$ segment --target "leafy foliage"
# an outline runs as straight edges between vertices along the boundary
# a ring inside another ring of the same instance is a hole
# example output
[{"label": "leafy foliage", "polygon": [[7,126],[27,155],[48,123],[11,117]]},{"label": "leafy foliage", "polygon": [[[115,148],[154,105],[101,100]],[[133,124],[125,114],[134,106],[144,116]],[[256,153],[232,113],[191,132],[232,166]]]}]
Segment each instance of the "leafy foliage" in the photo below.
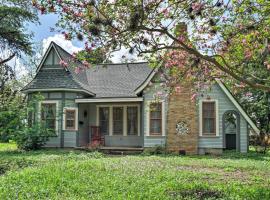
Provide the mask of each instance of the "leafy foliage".
[{"label": "leafy foliage", "polygon": [[5,142],[7,142],[12,136],[16,132],[24,127],[24,122],[26,115],[26,106],[25,97],[21,94],[16,91],[13,90],[14,84],[9,84],[0,94],[0,141]]},{"label": "leafy foliage", "polygon": [[13,139],[17,144],[19,149],[28,150],[35,150],[39,149],[48,141],[49,137],[51,137],[55,135],[49,130],[44,127],[39,123],[36,123],[31,126],[27,126],[15,132]]},{"label": "leafy foliage", "polygon": [[2,59],[0,56],[0,65],[6,64],[10,60],[15,56],[19,56],[21,53],[32,54],[31,47],[31,40],[32,36],[30,33],[26,33],[26,31],[24,27],[27,22],[37,22],[38,18],[36,13],[31,6],[31,2],[27,0],[0,0],[0,49],[4,55],[8,55]]},{"label": "leafy foliage", "polygon": [[[157,61],[164,60],[166,68],[182,71],[179,73],[174,73],[188,78],[192,77],[201,87],[205,87],[205,82],[217,78],[232,78],[240,82],[245,87],[251,87],[270,92],[270,58],[269,54],[270,50],[269,40],[270,36],[269,17],[270,4],[268,0],[223,1],[201,0],[156,0],[135,1],[119,0],[115,1],[101,0],[97,1],[89,0],[80,1],[72,0],[33,0],[33,5],[43,13],[57,13],[61,16],[57,25],[63,32],[67,39],[78,38],[84,38],[89,45],[104,48],[110,58],[111,53],[125,47],[129,49],[131,54],[143,55],[150,61]],[[254,66],[251,74],[245,67],[252,63],[263,63]],[[188,34],[185,28],[178,28],[184,21],[188,26]],[[255,73],[262,70],[268,78],[263,78],[262,73]],[[166,59],[168,51],[172,58],[173,53],[173,59]]]}]

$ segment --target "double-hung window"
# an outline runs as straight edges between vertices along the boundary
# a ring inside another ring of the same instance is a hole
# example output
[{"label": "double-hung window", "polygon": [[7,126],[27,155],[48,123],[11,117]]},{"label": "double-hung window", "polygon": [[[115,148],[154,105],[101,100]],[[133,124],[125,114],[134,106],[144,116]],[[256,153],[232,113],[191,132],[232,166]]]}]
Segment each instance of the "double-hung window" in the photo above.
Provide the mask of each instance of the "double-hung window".
[{"label": "double-hung window", "polygon": [[56,103],[41,103],[41,121],[46,128],[55,133],[56,133]]},{"label": "double-hung window", "polygon": [[132,106],[134,107],[129,106],[131,107],[127,107],[127,135],[137,135],[138,133],[138,107]]},{"label": "double-hung window", "polygon": [[75,131],[77,130],[77,119],[78,121],[77,116],[78,118],[77,113],[77,108],[65,108],[64,111],[64,130],[68,130]]},{"label": "double-hung window", "polygon": [[150,106],[150,135],[162,135],[162,103],[158,102],[156,103],[151,103]]},{"label": "double-hung window", "polygon": [[113,134],[116,135],[123,135],[123,107],[113,107]]},{"label": "double-hung window", "polygon": [[216,124],[217,120],[216,111],[216,101],[203,101],[201,105],[201,135],[204,136],[216,136],[217,134],[217,129]]}]

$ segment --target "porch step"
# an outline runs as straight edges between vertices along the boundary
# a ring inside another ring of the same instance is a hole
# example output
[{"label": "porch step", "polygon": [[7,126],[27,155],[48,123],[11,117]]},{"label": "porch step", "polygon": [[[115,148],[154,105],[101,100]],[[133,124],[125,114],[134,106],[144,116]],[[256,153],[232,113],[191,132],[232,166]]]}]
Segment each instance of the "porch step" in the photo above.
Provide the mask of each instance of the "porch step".
[{"label": "porch step", "polygon": [[138,147],[100,147],[99,150],[104,153],[116,155],[124,155],[139,154],[143,152],[144,148]]}]

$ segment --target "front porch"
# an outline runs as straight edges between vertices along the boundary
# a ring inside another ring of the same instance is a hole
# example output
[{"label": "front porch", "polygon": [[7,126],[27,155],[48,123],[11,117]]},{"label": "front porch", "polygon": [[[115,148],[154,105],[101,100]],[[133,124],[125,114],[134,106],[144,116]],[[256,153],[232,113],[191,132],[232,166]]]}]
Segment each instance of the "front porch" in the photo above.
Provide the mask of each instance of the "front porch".
[{"label": "front porch", "polygon": [[77,147],[90,147],[96,145],[101,146],[101,150],[109,150],[110,147],[113,150],[123,150],[123,148],[142,148],[144,145],[144,141],[142,123],[143,119],[142,110],[142,98],[131,98],[127,99],[118,99],[116,102],[116,99],[103,99],[102,101],[99,99],[80,99],[75,101],[78,103],[78,128]]}]

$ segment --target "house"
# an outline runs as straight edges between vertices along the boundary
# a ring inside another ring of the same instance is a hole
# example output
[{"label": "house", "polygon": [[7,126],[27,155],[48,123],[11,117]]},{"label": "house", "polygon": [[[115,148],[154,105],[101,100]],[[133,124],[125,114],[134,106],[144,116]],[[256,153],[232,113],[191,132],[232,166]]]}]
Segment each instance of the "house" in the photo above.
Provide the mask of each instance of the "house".
[{"label": "house", "polygon": [[[102,64],[83,70],[79,73],[74,73],[74,67],[68,65],[64,67],[59,64],[61,60],[67,62],[71,59],[71,55],[52,41],[37,70],[37,74],[31,82],[22,89],[30,100],[34,93],[39,93],[45,98],[39,103],[37,111],[34,116],[34,120],[45,121],[49,128],[55,130],[55,136],[50,138],[46,145],[48,147],[85,147],[95,139],[99,138],[105,147],[136,147],[145,148],[159,145],[164,146],[170,151],[182,152],[192,154],[202,154],[211,152],[220,153],[225,149],[234,149],[244,153],[248,151],[248,133],[250,128],[259,134],[259,130],[222,82],[218,80],[206,94],[197,98],[195,102],[191,101],[191,94],[190,86],[185,87],[180,93],[176,93],[169,96],[163,94],[157,102],[155,96],[157,91],[167,92],[161,86],[158,72],[144,63]],[[228,125],[227,117],[234,121],[232,125]],[[81,65],[79,62],[74,65]]]}]

